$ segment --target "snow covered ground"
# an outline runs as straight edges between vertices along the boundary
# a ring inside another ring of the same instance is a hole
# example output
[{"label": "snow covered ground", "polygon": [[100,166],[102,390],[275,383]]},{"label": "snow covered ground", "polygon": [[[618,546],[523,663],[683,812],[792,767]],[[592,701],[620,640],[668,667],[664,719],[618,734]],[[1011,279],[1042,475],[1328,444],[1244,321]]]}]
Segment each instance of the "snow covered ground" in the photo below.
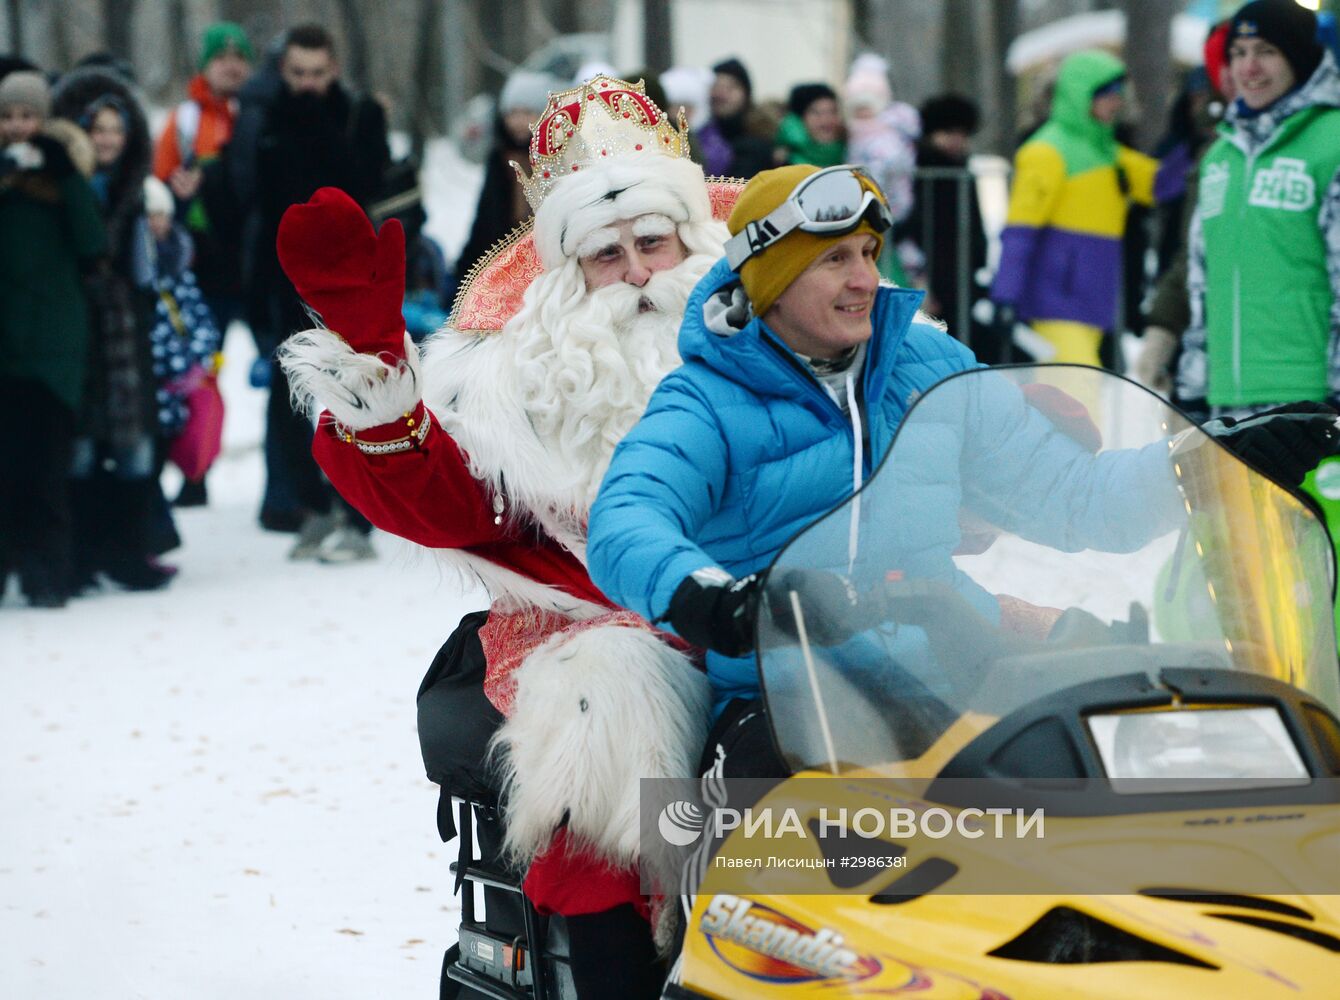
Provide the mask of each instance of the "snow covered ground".
[{"label": "snow covered ground", "polygon": [[423,776],[415,729],[414,696],[423,671],[460,616],[485,601],[408,544],[378,534],[376,562],[337,567],[287,561],[290,536],[263,533],[255,522],[262,477],[259,443],[264,397],[244,381],[254,351],[246,333],[234,328],[224,378],[229,417],[224,454],[210,475],[211,506],[179,512],[184,548],[170,557],[182,571],[166,592],[148,594],[102,592],[57,611],[29,611],[11,588],[0,614],[0,998],[55,1000],[142,998],[435,998],[442,951],[454,938],[457,906],[447,868],[452,852],[434,832],[436,789]]}]

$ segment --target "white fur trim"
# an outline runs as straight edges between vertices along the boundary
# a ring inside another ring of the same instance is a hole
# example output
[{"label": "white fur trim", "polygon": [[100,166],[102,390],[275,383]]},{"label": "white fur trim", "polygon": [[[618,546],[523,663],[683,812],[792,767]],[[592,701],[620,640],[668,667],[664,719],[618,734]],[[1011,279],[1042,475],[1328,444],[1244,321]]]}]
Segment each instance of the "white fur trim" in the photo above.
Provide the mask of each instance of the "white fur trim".
[{"label": "white fur trim", "polygon": [[621,156],[586,167],[557,183],[536,212],[534,238],[544,270],[556,269],[566,257],[573,256],[589,234],[616,222],[652,213],[663,215],[676,223],[708,221],[713,217],[702,168],[689,160],[648,152]]},{"label": "white fur trim", "polygon": [[606,625],[555,638],[536,649],[516,671],[517,689],[513,713],[494,737],[494,747],[502,750],[507,826],[505,848],[517,861],[528,861],[548,845],[566,813],[570,838],[619,866],[631,866],[640,859],[639,780],[645,778],[692,778],[708,729],[711,693],[705,676],[684,656],[646,630]]},{"label": "white fur trim", "polygon": [[288,377],[294,406],[307,411],[327,409],[340,424],[354,431],[364,430],[399,419],[406,412],[413,410],[421,398],[421,382],[418,350],[406,333],[404,360],[393,366],[377,356],[358,352],[336,334],[326,329],[311,329],[295,333],[282,343],[277,356]]},{"label": "white fur trim", "polygon": [[924,323],[942,332],[948,332],[947,323],[943,320],[918,309],[914,317],[914,322]]},{"label": "white fur trim", "polygon": [[574,597],[558,588],[543,584],[493,562],[460,549],[434,549],[442,565],[456,572],[464,582],[480,582],[488,592],[493,606],[502,611],[517,611],[529,607],[536,607],[564,615],[575,620],[583,620],[609,613],[608,607]]}]

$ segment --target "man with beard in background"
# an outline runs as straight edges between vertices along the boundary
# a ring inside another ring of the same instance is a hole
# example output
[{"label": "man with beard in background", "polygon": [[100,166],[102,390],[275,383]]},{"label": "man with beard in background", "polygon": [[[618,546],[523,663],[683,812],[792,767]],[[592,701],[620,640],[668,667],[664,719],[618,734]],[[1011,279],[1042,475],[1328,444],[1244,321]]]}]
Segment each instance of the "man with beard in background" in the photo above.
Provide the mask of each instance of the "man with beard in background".
[{"label": "man with beard in background", "polygon": [[[267,109],[255,152],[256,206],[258,221],[250,251],[251,268],[247,312],[263,354],[271,352],[288,332],[309,325],[298,296],[280,268],[274,247],[281,217],[290,206],[304,202],[323,186],[339,187],[362,205],[375,196],[390,160],[385,113],[375,99],[351,94],[342,83],[332,37],[321,25],[299,25],[288,32],[280,62],[281,88]],[[267,487],[261,514],[263,527],[300,532],[289,558],[345,561],[372,556],[367,520],[335,499],[310,456],[311,425],[288,408],[289,386],[277,364],[272,368],[266,426]],[[287,507],[296,502],[297,515]]]},{"label": "man with beard in background", "polygon": [[[393,221],[377,233],[349,198],[329,190],[287,213],[279,232],[279,257],[296,288],[325,326],[291,336],[280,352],[296,396],[324,407],[314,445],[316,458],[340,492],[376,525],[446,554],[449,562],[478,574],[492,594],[486,623],[471,615],[451,641],[483,650],[483,690],[501,727],[494,741],[505,750],[506,855],[526,873],[524,890],[539,909],[567,917],[573,979],[580,997],[658,997],[661,979],[654,944],[669,945],[668,907],[650,907],[639,886],[638,779],[691,777],[708,719],[706,682],[684,650],[635,614],[619,610],[589,581],[585,558],[587,516],[615,445],[636,421],[661,377],[678,364],[678,327],[690,290],[721,254],[726,227],[716,220],[702,170],[689,159],[687,131],[673,126],[640,85],[598,76],[582,86],[552,96],[531,141],[531,177],[522,181],[536,214],[533,231],[486,257],[447,326],[417,351],[402,321],[403,235]],[[420,730],[427,758],[433,723],[421,691]],[[470,726],[470,712],[452,707],[452,726]],[[507,298],[523,288],[518,311],[508,318]]]}]

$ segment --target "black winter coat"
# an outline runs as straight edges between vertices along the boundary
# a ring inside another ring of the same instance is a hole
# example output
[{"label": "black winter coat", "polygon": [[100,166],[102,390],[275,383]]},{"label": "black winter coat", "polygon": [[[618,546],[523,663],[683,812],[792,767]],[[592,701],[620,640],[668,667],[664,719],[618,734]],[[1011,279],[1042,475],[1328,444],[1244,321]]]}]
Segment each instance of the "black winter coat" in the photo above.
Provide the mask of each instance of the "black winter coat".
[{"label": "black winter coat", "polygon": [[96,108],[111,99],[124,111],[127,128],[126,148],[110,171],[101,205],[107,236],[108,255],[89,271],[85,285],[90,309],[91,343],[80,434],[119,449],[129,449],[157,435],[155,385],[149,336],[153,314],[153,298],[135,286],[132,261],[137,221],[144,211],[143,184],[151,169],[152,143],[143,106],[131,84],[116,72],[99,65],[72,70],[58,81],[52,92],[53,114],[78,122],[87,129]]},{"label": "black winter coat", "polygon": [[76,415],[83,400],[90,340],[88,311],[81,273],[85,266],[105,251],[105,235],[96,199],[84,175],[77,169],[67,148],[70,143],[89,143],[76,126],[64,121],[58,130],[51,122],[31,143],[43,155],[40,167],[15,170],[16,161],[0,147],[0,377],[41,382]]},{"label": "black winter coat", "polygon": [[529,150],[512,148],[508,142],[504,126],[500,118],[495,120],[495,140],[484,166],[484,178],[470,235],[457,260],[455,270],[456,278],[463,281],[470,268],[498,242],[530,214],[529,209],[518,219],[515,214],[516,199],[519,183],[509,161],[513,160],[525,164]]},{"label": "black winter coat", "polygon": [[256,206],[258,221],[250,253],[255,268],[248,294],[248,314],[274,343],[307,323],[294,290],[280,269],[275,248],[278,225],[286,208],[306,201],[322,186],[338,187],[365,206],[376,195],[390,161],[386,120],[381,106],[371,98],[351,96],[337,81],[324,96],[296,95],[283,87],[268,107],[256,146]]}]

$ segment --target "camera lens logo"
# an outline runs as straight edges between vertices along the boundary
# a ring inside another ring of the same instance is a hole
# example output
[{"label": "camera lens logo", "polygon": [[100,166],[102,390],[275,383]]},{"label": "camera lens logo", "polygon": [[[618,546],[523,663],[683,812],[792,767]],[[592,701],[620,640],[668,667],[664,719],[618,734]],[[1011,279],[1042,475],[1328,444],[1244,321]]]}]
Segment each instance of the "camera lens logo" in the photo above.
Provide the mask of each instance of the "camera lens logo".
[{"label": "camera lens logo", "polygon": [[686,847],[692,844],[701,836],[703,824],[703,816],[698,806],[691,802],[681,800],[670,803],[662,809],[658,821],[658,827],[661,837],[669,844],[676,847]]}]

